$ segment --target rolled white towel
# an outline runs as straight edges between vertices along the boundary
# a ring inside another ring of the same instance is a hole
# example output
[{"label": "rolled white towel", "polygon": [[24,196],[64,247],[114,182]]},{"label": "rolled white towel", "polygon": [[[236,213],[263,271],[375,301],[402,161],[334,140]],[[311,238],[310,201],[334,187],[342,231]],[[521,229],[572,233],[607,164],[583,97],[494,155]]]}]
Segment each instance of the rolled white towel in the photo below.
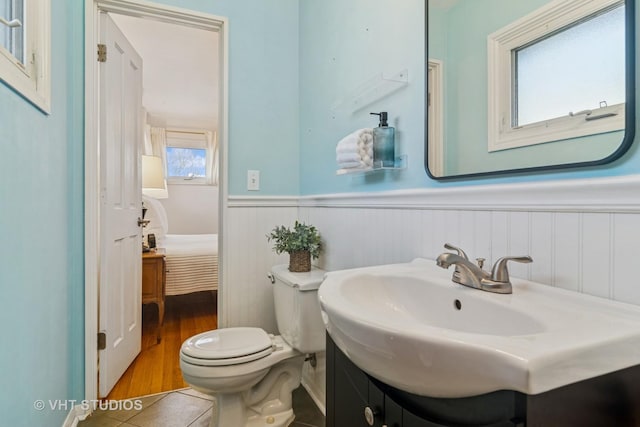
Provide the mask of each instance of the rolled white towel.
[{"label": "rolled white towel", "polygon": [[365,129],[360,129],[351,133],[338,142],[336,149],[337,152],[341,152],[354,151],[358,146],[359,141],[362,140],[365,142],[372,140],[372,128],[363,128]]},{"label": "rolled white towel", "polygon": [[355,161],[353,162],[347,162],[339,163],[339,167],[342,169],[345,169],[362,168],[366,166],[360,161]]},{"label": "rolled white towel", "polygon": [[336,159],[340,168],[350,168],[371,166],[363,159],[367,156],[372,158],[372,139],[373,129],[369,128],[364,128],[355,131],[341,139],[336,146]]},{"label": "rolled white towel", "polygon": [[338,164],[344,163],[347,162],[355,162],[355,161],[359,162],[363,159],[359,153],[351,152],[345,152],[343,153],[338,153],[336,159]]},{"label": "rolled white towel", "polygon": [[349,146],[337,147],[336,150],[336,154],[347,153],[358,153],[359,151],[357,145],[355,146]]},{"label": "rolled white towel", "polygon": [[358,154],[359,154],[361,158],[363,158],[368,155],[371,156],[372,156],[373,152],[373,148],[372,145],[367,145],[360,149],[359,148]]},{"label": "rolled white towel", "polygon": [[353,152],[357,152],[358,148],[358,137],[352,133],[343,138],[338,144],[336,148],[336,153]]}]

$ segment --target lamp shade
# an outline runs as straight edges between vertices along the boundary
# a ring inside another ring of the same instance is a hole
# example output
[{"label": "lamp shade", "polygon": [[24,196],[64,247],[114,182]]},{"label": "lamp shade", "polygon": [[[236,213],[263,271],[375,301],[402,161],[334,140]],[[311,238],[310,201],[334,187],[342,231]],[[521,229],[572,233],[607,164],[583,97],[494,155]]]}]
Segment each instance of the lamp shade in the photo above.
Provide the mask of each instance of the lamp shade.
[{"label": "lamp shade", "polygon": [[161,157],[155,156],[142,155],[142,193],[150,197],[161,199],[168,198],[168,192],[166,182],[164,178],[163,163]]}]

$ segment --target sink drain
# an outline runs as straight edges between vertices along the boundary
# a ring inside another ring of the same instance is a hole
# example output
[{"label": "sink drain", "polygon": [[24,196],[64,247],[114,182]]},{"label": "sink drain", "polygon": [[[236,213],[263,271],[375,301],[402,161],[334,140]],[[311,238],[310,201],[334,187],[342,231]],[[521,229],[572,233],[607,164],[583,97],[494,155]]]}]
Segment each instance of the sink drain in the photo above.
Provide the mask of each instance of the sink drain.
[{"label": "sink drain", "polygon": [[456,299],[454,302],[454,306],[457,310],[461,310],[462,306],[462,304],[460,300]]}]

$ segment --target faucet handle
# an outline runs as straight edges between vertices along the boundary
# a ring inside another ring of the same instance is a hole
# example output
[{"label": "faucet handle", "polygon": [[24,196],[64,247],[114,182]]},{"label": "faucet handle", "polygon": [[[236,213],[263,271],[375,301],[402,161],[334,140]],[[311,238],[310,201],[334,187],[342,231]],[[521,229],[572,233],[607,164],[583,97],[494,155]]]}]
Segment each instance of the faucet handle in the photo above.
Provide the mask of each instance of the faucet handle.
[{"label": "faucet handle", "polygon": [[454,246],[448,243],[445,243],[444,247],[449,250],[451,250],[456,251],[458,255],[467,260],[468,260],[468,256],[466,254],[462,249]]},{"label": "faucet handle", "polygon": [[502,282],[506,283],[510,281],[507,265],[508,261],[513,261],[523,263],[530,263],[534,260],[529,256],[507,256],[501,258],[497,260],[492,269],[491,276],[491,280],[495,282]]}]

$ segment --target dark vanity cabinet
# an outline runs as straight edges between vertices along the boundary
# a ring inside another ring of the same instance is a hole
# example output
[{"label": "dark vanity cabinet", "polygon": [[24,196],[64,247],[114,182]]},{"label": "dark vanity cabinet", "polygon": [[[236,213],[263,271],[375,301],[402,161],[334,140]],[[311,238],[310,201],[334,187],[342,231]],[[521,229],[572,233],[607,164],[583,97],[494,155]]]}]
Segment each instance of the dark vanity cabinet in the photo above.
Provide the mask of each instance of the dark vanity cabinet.
[{"label": "dark vanity cabinet", "polygon": [[[327,404],[326,423],[327,427],[368,427],[372,425],[376,427],[430,427],[439,425],[422,419],[412,414],[384,393],[380,387],[346,357],[335,345],[329,336],[327,342]],[[370,410],[373,420],[373,424],[369,424],[365,416],[365,410]]]},{"label": "dark vanity cabinet", "polygon": [[326,427],[415,427],[468,426],[501,427],[516,426],[539,427],[623,427],[640,426],[640,368],[636,366],[532,396],[513,391],[504,390],[473,397],[452,399],[432,398],[414,395],[391,387],[367,375],[348,359],[327,334],[327,394]]}]

